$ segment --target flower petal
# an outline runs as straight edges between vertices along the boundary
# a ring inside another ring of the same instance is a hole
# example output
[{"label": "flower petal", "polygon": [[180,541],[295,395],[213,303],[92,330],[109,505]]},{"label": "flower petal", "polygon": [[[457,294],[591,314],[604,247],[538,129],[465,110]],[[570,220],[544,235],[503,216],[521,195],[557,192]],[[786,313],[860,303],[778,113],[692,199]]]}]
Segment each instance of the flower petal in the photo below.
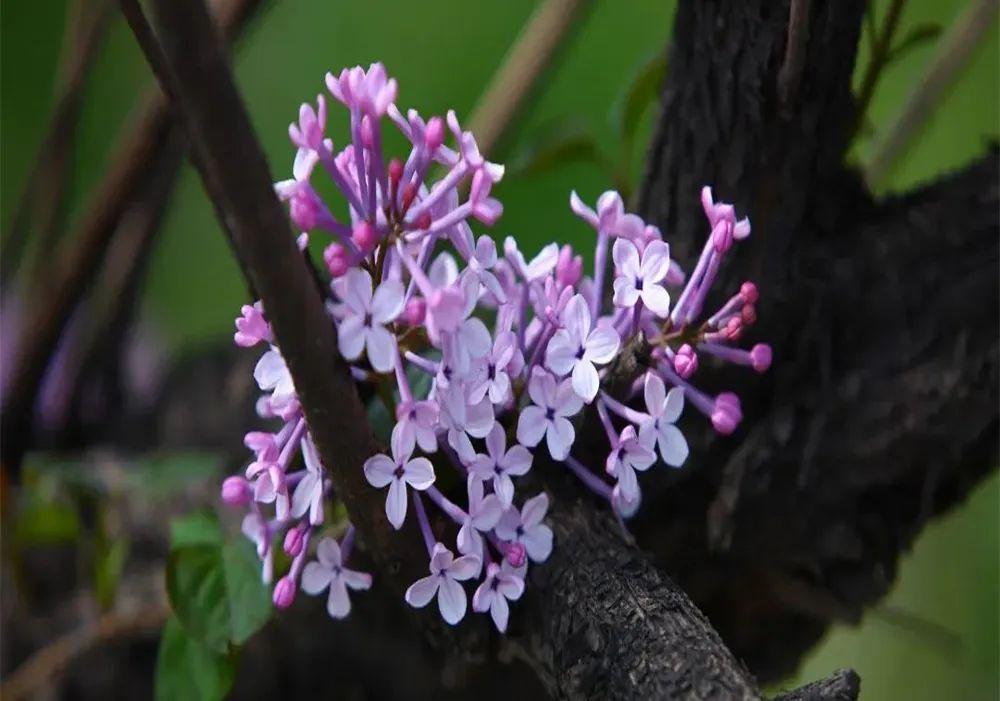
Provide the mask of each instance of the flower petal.
[{"label": "flower petal", "polygon": [[330,589],[327,604],[327,611],[332,618],[341,619],[345,617],[349,614],[351,606],[349,597],[346,586],[341,578],[335,577],[330,584]]},{"label": "flower petal", "polygon": [[449,577],[443,577],[438,590],[438,603],[440,612],[444,620],[451,625],[455,625],[464,617],[467,606],[467,599],[463,587],[457,582]]},{"label": "flower petal", "polygon": [[373,487],[382,488],[390,484],[393,480],[396,467],[396,463],[387,456],[383,454],[378,454],[366,460],[363,467],[366,479]]},{"label": "flower petal", "polygon": [[580,346],[579,343],[574,342],[569,332],[562,328],[554,334],[548,344],[545,357],[546,366],[559,376],[564,376],[570,373],[577,362],[576,354]]},{"label": "flower petal", "polygon": [[431,486],[435,480],[435,474],[432,465],[428,459],[423,457],[418,457],[407,462],[403,467],[403,480],[415,489],[420,490],[424,490]]},{"label": "flower petal", "polygon": [[599,365],[610,362],[618,351],[620,344],[620,337],[613,327],[607,326],[602,326],[595,329],[586,340],[584,358]]},{"label": "flower petal", "polygon": [[521,413],[518,419],[517,434],[518,441],[523,445],[531,447],[537,446],[545,433],[548,424],[545,417],[545,412],[540,408],[536,406],[527,406]]},{"label": "flower petal", "polygon": [[525,475],[529,470],[533,460],[531,452],[521,445],[514,445],[499,462],[500,467],[508,474],[515,476]]},{"label": "flower petal", "polygon": [[367,590],[371,588],[372,584],[372,577],[370,574],[349,569],[343,568],[341,571],[341,577],[346,585],[351,589],[356,590]]},{"label": "flower petal", "polygon": [[647,372],[644,383],[644,398],[647,410],[650,416],[654,417],[660,417],[663,413],[666,394],[663,380],[655,372]]},{"label": "flower petal", "polygon": [[341,288],[344,302],[358,315],[363,315],[369,311],[372,298],[372,281],[369,274],[359,268],[351,268],[343,275],[344,282]]},{"label": "flower petal", "polygon": [[490,611],[491,617],[500,633],[504,633],[507,626],[509,615],[509,606],[506,599],[502,596],[494,596],[490,606]]},{"label": "flower petal", "polygon": [[420,608],[427,605],[437,592],[441,581],[440,577],[436,575],[433,575],[419,579],[415,582],[406,590],[404,598],[409,605],[416,608]]},{"label": "flower petal", "polygon": [[659,317],[666,317],[669,312],[670,304],[670,295],[664,287],[658,284],[652,284],[646,283],[640,295],[646,307]]},{"label": "flower petal", "polygon": [[548,558],[552,551],[553,545],[553,532],[549,527],[543,524],[541,524],[526,529],[521,541],[524,546],[530,559],[535,562],[543,562]]},{"label": "flower petal", "polygon": [[670,266],[670,256],[669,245],[661,240],[654,240],[647,244],[643,252],[640,268],[640,274],[645,283],[659,283],[666,275]]},{"label": "flower petal", "polygon": [[599,388],[599,377],[596,369],[590,361],[586,360],[582,360],[575,365],[572,375],[572,386],[578,397],[589,403],[593,400],[596,395]]},{"label": "flower petal", "polygon": [[557,460],[563,460],[569,454],[575,435],[572,425],[566,418],[560,416],[548,423],[546,434],[547,446],[552,457]]},{"label": "flower petal", "polygon": [[404,306],[404,290],[401,280],[389,278],[379,285],[373,296],[371,304],[371,313],[373,321],[377,324],[385,324],[396,319],[402,311]]},{"label": "flower petal", "polygon": [[396,530],[400,529],[405,519],[407,508],[407,490],[405,485],[401,479],[393,479],[390,484],[386,500],[386,514],[389,521]]},{"label": "flower petal", "polygon": [[577,344],[581,344],[591,331],[591,314],[582,295],[576,294],[569,301],[561,314],[561,321],[571,340]]},{"label": "flower petal", "polygon": [[685,461],[689,452],[688,444],[683,434],[677,427],[672,424],[661,424],[658,439],[658,445],[662,457],[665,463],[673,467],[680,467]]},{"label": "flower petal", "polygon": [[301,578],[301,584],[302,590],[311,595],[315,595],[320,593],[329,586],[333,575],[332,571],[315,561],[311,561],[304,567]]},{"label": "flower petal", "polygon": [[636,247],[629,239],[617,238],[614,243],[612,251],[612,257],[617,268],[623,276],[634,279],[640,275],[640,264],[639,255]]},{"label": "flower petal", "polygon": [[397,345],[395,337],[384,326],[374,325],[367,332],[366,345],[368,358],[373,368],[379,373],[387,373],[393,370]]},{"label": "flower petal", "polygon": [[481,565],[481,558],[476,554],[466,554],[453,560],[448,569],[449,574],[454,580],[463,581],[472,578],[480,571]]},{"label": "flower petal", "polygon": [[338,325],[338,347],[341,354],[346,360],[352,361],[359,358],[364,347],[367,334],[364,326],[362,317],[357,315],[349,315]]},{"label": "flower petal", "polygon": [[684,391],[679,387],[673,387],[667,395],[662,416],[662,420],[668,423],[675,423],[680,416],[682,412],[684,404]]},{"label": "flower petal", "polygon": [[639,292],[635,287],[634,278],[628,277],[618,277],[614,280],[613,287],[613,304],[618,307],[627,308],[634,307],[640,296]]}]

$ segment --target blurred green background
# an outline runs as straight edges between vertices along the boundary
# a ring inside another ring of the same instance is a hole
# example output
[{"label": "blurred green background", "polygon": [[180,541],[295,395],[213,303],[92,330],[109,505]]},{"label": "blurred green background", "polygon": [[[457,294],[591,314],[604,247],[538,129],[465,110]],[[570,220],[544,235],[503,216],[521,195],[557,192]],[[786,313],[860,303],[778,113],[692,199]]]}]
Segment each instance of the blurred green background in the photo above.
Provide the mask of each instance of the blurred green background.
[{"label": "blurred green background", "polygon": [[[469,3],[456,0],[374,0],[364,3],[341,0],[282,0],[271,2],[238,46],[235,59],[238,78],[276,178],[288,177],[293,153],[285,132],[300,103],[322,90],[325,71],[381,59],[400,83],[399,105],[439,114],[452,106],[465,119],[536,3],[526,0]],[[995,475],[958,511],[928,527],[904,561],[896,587],[885,603],[857,628],[835,628],[809,658],[793,684],[828,674],[836,666],[851,666],[861,674],[865,699],[995,699],[1000,689],[998,500],[1000,485]],[[671,31],[674,3],[644,0],[594,2],[494,157],[514,161],[538,136],[570,121],[592,131],[611,153],[616,151],[612,114],[628,82],[643,62],[662,50]],[[144,313],[159,326],[164,344],[174,352],[231,337],[233,316],[247,293],[196,174],[186,166],[158,245],[144,301]],[[47,124],[67,0],[6,0],[2,6],[0,158],[0,222],[7,223]],[[879,187],[882,192],[899,191],[967,162],[998,136],[1000,44],[995,23],[903,159]],[[106,167],[117,132],[152,80],[123,22],[114,19],[87,91],[71,186],[71,217],[76,215]],[[506,211],[492,233],[498,237],[515,232],[530,250],[547,240],[569,238],[580,225],[568,212],[568,193],[575,188],[589,202],[610,185],[610,173],[592,163],[574,162],[504,182],[496,189]],[[933,40],[907,53],[883,72],[869,115],[876,130],[897,112],[937,46]],[[897,36],[928,23],[947,27],[966,5],[938,0],[909,0]],[[637,178],[652,115],[645,115],[628,170]],[[861,163],[871,152],[871,135],[863,135],[852,150]],[[867,44],[862,40],[856,78],[867,64]],[[875,16],[883,15],[886,2],[878,2]]]}]

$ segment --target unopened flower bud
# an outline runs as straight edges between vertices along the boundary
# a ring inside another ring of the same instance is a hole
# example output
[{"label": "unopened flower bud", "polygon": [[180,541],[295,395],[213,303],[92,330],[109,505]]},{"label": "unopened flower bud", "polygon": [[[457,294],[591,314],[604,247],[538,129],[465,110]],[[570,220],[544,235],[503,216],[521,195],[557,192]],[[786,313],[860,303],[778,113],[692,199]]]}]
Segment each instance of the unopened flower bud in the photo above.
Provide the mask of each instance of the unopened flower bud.
[{"label": "unopened flower bud", "polygon": [[250,502],[251,492],[249,482],[241,476],[232,476],[223,481],[221,492],[221,497],[224,503],[230,506],[244,506]]},{"label": "unopened flower bud", "polygon": [[763,373],[767,371],[771,365],[772,361],[772,348],[767,344],[757,344],[750,350],[751,361],[753,369],[758,373]]},{"label": "unopened flower bud", "polygon": [[673,363],[676,373],[683,379],[688,379],[695,373],[698,367],[698,358],[697,354],[689,344],[684,344],[679,348],[674,357]]},{"label": "unopened flower bud", "polygon": [[740,293],[745,303],[750,304],[755,304],[758,298],[759,294],[758,290],[755,284],[752,282],[747,281],[742,284],[740,289]]},{"label": "unopened flower bud", "polygon": [[425,143],[427,148],[432,151],[435,151],[443,144],[445,129],[444,121],[438,116],[434,116],[429,119],[425,131]]},{"label": "unopened flower bud", "polygon": [[522,567],[526,561],[526,550],[523,544],[515,542],[507,543],[505,554],[505,556],[510,565],[516,568]]},{"label": "unopened flower bud", "polygon": [[278,581],[274,588],[272,600],[275,606],[280,609],[286,609],[292,604],[295,598],[296,590],[296,586],[294,581],[289,576],[285,576]]},{"label": "unopened flower bud", "polygon": [[296,557],[301,553],[304,542],[305,529],[301,526],[297,526],[288,530],[285,536],[283,546],[285,553],[291,557]]},{"label": "unopened flower bud", "polygon": [[725,339],[728,341],[733,342],[737,341],[742,336],[743,324],[742,319],[738,316],[731,316],[720,331]]},{"label": "unopened flower bud", "polygon": [[426,316],[426,303],[423,297],[414,296],[407,301],[402,314],[402,321],[409,326],[418,326],[422,324]]},{"label": "unopened flower bud", "polygon": [[335,278],[343,276],[346,273],[350,266],[349,256],[346,250],[341,244],[335,243],[331,243],[324,251],[323,257],[330,275]]},{"label": "unopened flower bud", "polygon": [[374,249],[378,239],[378,233],[373,225],[366,221],[360,221],[354,228],[351,238],[365,256]]},{"label": "unopened flower bud", "polygon": [[583,261],[581,255],[573,256],[573,251],[571,246],[567,244],[561,248],[558,260],[556,266],[556,277],[561,286],[573,286],[578,282],[582,274]]},{"label": "unopened flower bud", "polygon": [[741,309],[740,316],[743,326],[751,326],[756,322],[757,318],[755,305],[751,304],[745,304]]},{"label": "unopened flower bud", "polygon": [[730,435],[735,431],[742,419],[742,413],[739,399],[735,394],[728,392],[723,392],[716,397],[711,417],[711,421],[716,431],[723,435]]}]

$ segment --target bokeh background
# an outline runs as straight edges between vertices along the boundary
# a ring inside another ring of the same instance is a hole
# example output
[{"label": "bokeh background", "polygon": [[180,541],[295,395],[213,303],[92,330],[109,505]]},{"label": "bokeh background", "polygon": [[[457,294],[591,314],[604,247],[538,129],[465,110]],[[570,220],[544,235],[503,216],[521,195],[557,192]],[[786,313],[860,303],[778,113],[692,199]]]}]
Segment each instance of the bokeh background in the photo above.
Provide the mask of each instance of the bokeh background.
[{"label": "bokeh background", "polygon": [[[468,3],[455,0],[372,0],[362,3],[343,0],[271,0],[238,43],[234,58],[238,80],[276,178],[289,177],[292,155],[286,131],[300,104],[322,90],[325,71],[380,59],[401,84],[399,104],[438,114],[451,107],[466,118],[536,4],[528,0]],[[823,676],[836,667],[849,666],[861,673],[864,699],[996,699],[1000,693],[998,496],[1000,483],[995,475],[980,486],[964,506],[928,527],[905,558],[894,591],[856,627],[836,626],[806,661],[792,685]],[[634,183],[639,176],[654,110],[647,110],[631,153],[623,153],[614,122],[625,89],[641,66],[663,50],[671,33],[674,3],[649,0],[594,1],[492,157],[513,166],[532,164],[532,155],[553,133],[588,132],[619,169],[618,174],[591,159],[565,159],[504,180],[496,190],[506,209],[493,234],[515,233],[529,250],[549,240],[573,240],[582,226],[568,211],[568,194],[574,188],[589,202],[618,178]],[[195,172],[185,165],[154,254],[140,307],[164,358],[177,357],[231,338],[233,318],[247,291]],[[66,15],[66,0],[5,0],[0,11],[0,107],[0,222],[7,223],[36,156],[49,112]],[[882,193],[898,192],[968,162],[998,136],[1000,43],[995,23],[898,164],[876,187]],[[69,220],[76,217],[109,163],[115,138],[152,79],[123,21],[114,18],[88,84],[72,167]],[[869,114],[870,126],[856,141],[851,154],[862,165],[871,154],[873,135],[890,120],[921,76],[937,44],[933,39],[910,51],[883,71]],[[908,0],[897,36],[922,26],[949,26],[966,2]],[[857,79],[869,61],[864,37],[856,69]],[[885,13],[885,0],[877,1],[876,18]]]}]

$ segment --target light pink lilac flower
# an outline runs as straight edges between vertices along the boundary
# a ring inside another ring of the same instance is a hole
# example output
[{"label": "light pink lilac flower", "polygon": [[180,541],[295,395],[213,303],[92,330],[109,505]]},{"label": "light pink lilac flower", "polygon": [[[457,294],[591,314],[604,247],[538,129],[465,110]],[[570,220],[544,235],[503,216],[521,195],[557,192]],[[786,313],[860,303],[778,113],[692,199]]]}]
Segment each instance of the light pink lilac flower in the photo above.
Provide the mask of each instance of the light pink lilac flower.
[{"label": "light pink lilac flower", "polygon": [[451,625],[457,624],[464,616],[467,609],[467,597],[464,589],[460,583],[475,576],[481,566],[480,558],[473,555],[464,555],[457,558],[440,542],[434,546],[430,562],[430,576],[418,580],[407,589],[405,596],[407,603],[416,608],[424,608],[436,595],[442,618]]},{"label": "light pink lilac flower", "polygon": [[364,349],[373,368],[379,372],[389,372],[393,369],[396,350],[396,338],[385,326],[398,317],[404,306],[404,288],[399,280],[388,280],[380,284],[373,294],[371,276],[363,270],[350,270],[344,276],[341,291],[343,303],[341,309],[343,317],[339,326],[338,343],[341,352],[347,360],[357,360]]},{"label": "light pink lilac flower", "polygon": [[549,343],[546,354],[546,366],[559,376],[571,375],[572,386],[578,397],[589,403],[596,397],[600,382],[596,366],[610,362],[618,351],[620,340],[617,332],[609,326],[600,326],[591,330],[592,321],[587,304],[582,295],[575,295],[566,306],[561,315],[562,328],[555,333]]},{"label": "light pink lilac flower", "polygon": [[492,481],[493,489],[503,507],[507,508],[511,506],[514,494],[514,486],[511,477],[524,475],[530,470],[533,455],[522,445],[516,444],[506,450],[505,432],[499,424],[495,424],[485,439],[487,453],[462,456],[469,459],[468,464],[471,475],[481,481]]},{"label": "light pink lilac flower", "polygon": [[317,546],[317,560],[307,563],[302,573],[301,587],[307,594],[318,595],[328,588],[327,610],[330,616],[337,619],[346,617],[350,613],[351,606],[347,588],[355,590],[368,590],[372,583],[372,575],[343,567],[340,544],[330,538],[325,538]]},{"label": "light pink lilac flower", "polygon": [[660,317],[665,317],[669,313],[670,297],[662,283],[670,267],[669,246],[661,241],[653,241],[647,245],[640,256],[635,244],[629,240],[620,238],[615,241],[612,252],[618,274],[614,282],[614,305],[621,307],[632,308],[640,299],[650,311]]},{"label": "light pink lilac flower", "polygon": [[571,380],[566,380],[560,383],[550,374],[536,368],[528,385],[528,392],[533,404],[524,408],[518,418],[517,433],[518,442],[526,446],[535,448],[545,436],[548,449],[554,459],[561,460],[567,455],[575,439],[575,431],[568,418],[578,413],[583,403],[572,387]]},{"label": "light pink lilac flower", "polygon": [[548,510],[549,503],[547,494],[542,493],[526,501],[520,510],[513,506],[502,515],[496,527],[496,533],[501,539],[523,545],[529,558],[536,563],[544,562],[551,554],[553,543],[553,532],[543,521]]},{"label": "light pink lilac flower", "polygon": [[505,560],[503,566],[492,562],[487,567],[487,573],[486,577],[477,589],[473,597],[473,610],[483,613],[489,611],[498,631],[502,633],[506,631],[509,615],[509,606],[508,601],[517,601],[524,592],[524,580],[509,568]]},{"label": "light pink lilac flower", "polygon": [[644,385],[644,397],[649,418],[640,425],[638,437],[641,442],[651,448],[654,444],[659,448],[660,456],[666,464],[675,467],[682,465],[688,456],[688,447],[687,442],[680,430],[674,425],[683,410],[684,397],[683,390],[679,387],[674,387],[667,393],[663,380],[656,373],[647,373]]},{"label": "light pink lilac flower", "polygon": [[407,511],[407,485],[417,490],[424,490],[434,483],[435,477],[433,468],[429,460],[423,457],[411,458],[412,446],[406,445],[402,432],[398,428],[393,431],[391,439],[392,458],[382,454],[378,454],[366,460],[363,467],[366,478],[371,485],[377,488],[389,487],[386,502],[386,516],[395,529],[402,527]]}]

